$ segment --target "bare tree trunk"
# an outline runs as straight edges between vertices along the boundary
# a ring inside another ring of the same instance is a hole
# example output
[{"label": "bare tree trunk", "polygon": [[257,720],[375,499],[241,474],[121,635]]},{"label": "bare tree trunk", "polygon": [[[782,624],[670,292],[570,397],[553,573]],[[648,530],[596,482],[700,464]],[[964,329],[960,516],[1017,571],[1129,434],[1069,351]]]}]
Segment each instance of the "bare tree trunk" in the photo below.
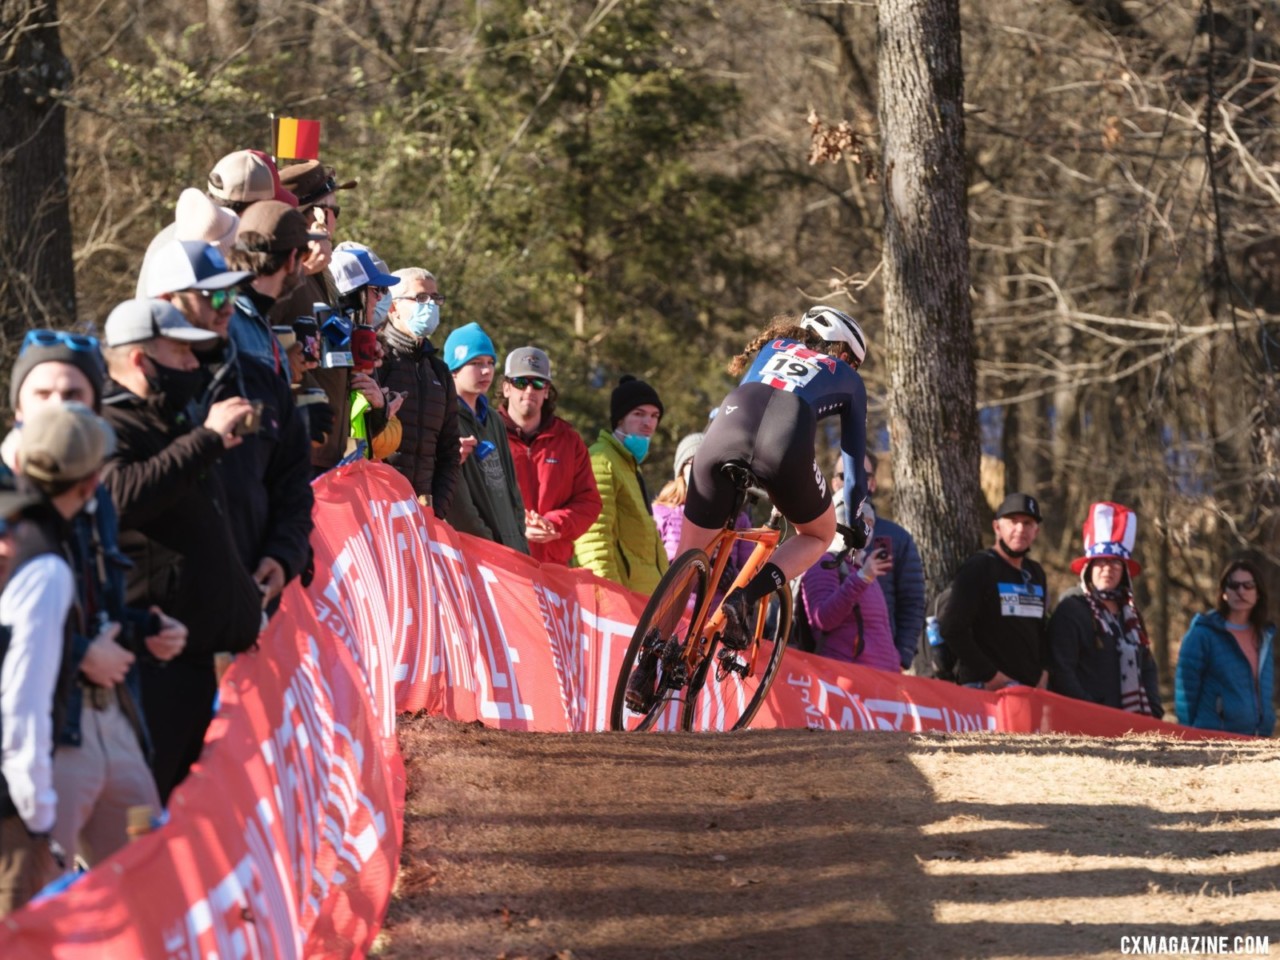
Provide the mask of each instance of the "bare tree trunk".
[{"label": "bare tree trunk", "polygon": [[889,405],[897,509],[902,523],[917,535],[930,591],[938,591],[968,554],[980,547],[982,528],[973,326],[969,290],[961,45],[958,0],[878,0],[879,117],[883,141],[883,173],[885,210],[884,271],[887,355],[891,385]]},{"label": "bare tree trunk", "polygon": [[75,317],[75,294],[66,159],[65,112],[59,97],[71,82],[71,68],[61,49],[55,1],[51,0],[0,0],[0,329],[11,339],[33,326],[66,327]]}]

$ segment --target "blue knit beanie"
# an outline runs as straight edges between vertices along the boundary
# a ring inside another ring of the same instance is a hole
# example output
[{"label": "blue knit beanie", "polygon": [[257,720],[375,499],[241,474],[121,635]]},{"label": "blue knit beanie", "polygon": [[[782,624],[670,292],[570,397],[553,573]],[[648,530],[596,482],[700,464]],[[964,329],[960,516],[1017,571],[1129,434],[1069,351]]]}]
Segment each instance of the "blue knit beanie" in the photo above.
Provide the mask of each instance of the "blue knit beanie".
[{"label": "blue knit beanie", "polygon": [[473,322],[456,329],[450,333],[443,346],[443,355],[450,371],[455,372],[470,361],[482,356],[488,356],[496,360],[497,354],[493,342],[477,323]]}]

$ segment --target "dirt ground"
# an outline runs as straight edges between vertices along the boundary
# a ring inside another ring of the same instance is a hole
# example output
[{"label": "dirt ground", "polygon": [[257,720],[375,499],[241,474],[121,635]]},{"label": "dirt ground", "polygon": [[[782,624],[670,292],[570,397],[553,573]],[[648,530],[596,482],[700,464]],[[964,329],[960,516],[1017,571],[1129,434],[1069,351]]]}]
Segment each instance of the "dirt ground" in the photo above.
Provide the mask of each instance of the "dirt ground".
[{"label": "dirt ground", "polygon": [[[1037,736],[750,731],[725,735],[527,734],[416,716],[402,720],[400,735],[410,779],[400,880],[374,955],[384,958],[611,960],[661,958],[1051,958],[1123,956],[1128,936],[1199,937],[1268,937],[1271,955],[1280,956],[1280,748],[1275,742],[1200,745],[1156,738],[1114,740]],[[1176,953],[1206,943],[1165,943]]]}]

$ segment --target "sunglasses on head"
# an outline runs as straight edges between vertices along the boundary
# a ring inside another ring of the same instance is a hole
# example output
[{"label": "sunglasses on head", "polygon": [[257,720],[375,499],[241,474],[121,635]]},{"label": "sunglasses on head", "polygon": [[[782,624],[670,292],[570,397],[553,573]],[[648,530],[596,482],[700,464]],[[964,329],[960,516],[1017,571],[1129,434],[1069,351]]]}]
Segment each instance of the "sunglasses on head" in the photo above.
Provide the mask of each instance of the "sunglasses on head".
[{"label": "sunglasses on head", "polygon": [[541,378],[533,377],[521,377],[510,378],[511,384],[518,390],[523,390],[529,387],[540,391],[545,389],[548,385],[548,381]]},{"label": "sunglasses on head", "polygon": [[70,333],[45,329],[35,329],[27,332],[24,337],[20,350],[20,356],[30,347],[50,347],[62,344],[75,351],[98,353],[99,349],[99,342],[97,338],[91,335]]},{"label": "sunglasses on head", "polygon": [[218,290],[200,290],[199,293],[208,303],[211,308],[216,311],[223,309],[231,300],[234,294],[232,289],[222,289]]}]

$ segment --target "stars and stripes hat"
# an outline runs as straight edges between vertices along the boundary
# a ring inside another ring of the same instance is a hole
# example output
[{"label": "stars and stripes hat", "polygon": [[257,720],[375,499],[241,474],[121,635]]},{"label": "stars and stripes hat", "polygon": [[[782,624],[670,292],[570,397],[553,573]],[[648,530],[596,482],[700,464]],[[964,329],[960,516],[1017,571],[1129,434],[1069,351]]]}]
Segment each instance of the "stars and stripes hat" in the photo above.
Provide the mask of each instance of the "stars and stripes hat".
[{"label": "stars and stripes hat", "polygon": [[1091,560],[1103,558],[1123,559],[1131,577],[1141,574],[1142,567],[1133,557],[1137,525],[1136,516],[1128,507],[1112,502],[1098,502],[1091,505],[1083,528],[1084,544],[1084,555],[1072,561],[1071,570],[1076,574],[1080,574]]}]

